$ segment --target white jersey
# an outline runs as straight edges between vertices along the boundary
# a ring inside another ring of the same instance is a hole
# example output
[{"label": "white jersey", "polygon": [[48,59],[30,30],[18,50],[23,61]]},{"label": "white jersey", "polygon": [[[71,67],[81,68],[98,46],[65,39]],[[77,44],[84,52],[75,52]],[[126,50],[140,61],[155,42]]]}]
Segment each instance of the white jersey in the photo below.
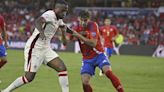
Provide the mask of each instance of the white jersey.
[{"label": "white jersey", "polygon": [[58,57],[58,54],[50,48],[51,46],[50,47],[50,42],[52,38],[56,32],[58,28],[60,25],[64,25],[63,21],[60,18],[58,21],[55,13],[53,10],[48,10],[50,11],[47,11],[40,16],[46,20],[46,22],[43,26],[44,31],[46,38],[46,40],[42,40],[39,36],[39,32],[40,33],[37,28],[35,28],[33,33],[31,37],[28,40],[25,47],[24,52],[25,63],[24,67],[25,71],[32,72],[37,72],[42,63],[46,64],[55,58]]},{"label": "white jersey", "polygon": [[46,22],[43,26],[45,37],[46,35],[46,40],[42,40],[39,36],[39,32],[37,28],[35,28],[33,33],[32,35],[28,40],[26,44],[26,47],[30,47],[34,48],[32,47],[39,48],[45,48],[50,47],[50,42],[57,30],[60,25],[64,25],[63,20],[61,19],[58,20],[54,11],[53,10],[49,10],[47,11],[40,16],[46,20]]}]

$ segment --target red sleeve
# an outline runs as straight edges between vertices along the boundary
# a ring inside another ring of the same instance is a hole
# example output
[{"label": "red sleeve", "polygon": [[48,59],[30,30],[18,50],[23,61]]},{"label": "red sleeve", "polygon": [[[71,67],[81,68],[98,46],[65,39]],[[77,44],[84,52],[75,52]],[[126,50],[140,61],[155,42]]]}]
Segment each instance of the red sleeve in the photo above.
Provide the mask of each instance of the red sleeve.
[{"label": "red sleeve", "polygon": [[103,35],[103,27],[100,27],[99,30],[100,34]]},{"label": "red sleeve", "polygon": [[101,33],[99,33],[99,29],[97,23],[94,22],[90,27],[91,27],[90,30],[90,38],[98,39],[98,35]]}]

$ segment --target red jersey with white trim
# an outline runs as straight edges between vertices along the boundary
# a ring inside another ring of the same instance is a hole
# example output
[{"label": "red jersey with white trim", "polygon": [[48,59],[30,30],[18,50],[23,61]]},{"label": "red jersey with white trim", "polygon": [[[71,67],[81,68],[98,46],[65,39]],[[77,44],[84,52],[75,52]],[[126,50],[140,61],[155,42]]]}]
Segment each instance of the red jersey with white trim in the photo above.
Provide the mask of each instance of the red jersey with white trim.
[{"label": "red jersey with white trim", "polygon": [[102,26],[100,29],[100,32],[104,40],[104,47],[111,48],[113,48],[113,41],[114,39],[113,38],[118,34],[118,30],[117,30],[116,26],[110,25],[111,26],[104,25],[106,26]]},{"label": "red jersey with white trim", "polygon": [[90,21],[87,26],[86,30],[81,30],[84,28],[80,26],[76,27],[75,31],[76,30],[78,32],[84,31],[88,34],[84,36],[87,37],[89,39],[97,39],[97,44],[95,48],[88,45],[83,42],[84,41],[78,40],[79,42],[80,47],[83,57],[83,59],[91,59],[98,55],[99,54],[103,53],[104,51],[104,49],[101,43],[100,39],[100,35],[97,23]]},{"label": "red jersey with white trim", "polygon": [[0,33],[0,45],[3,43],[2,34],[1,34],[3,30],[4,32],[5,22],[3,16],[0,15],[0,30],[1,28]]}]

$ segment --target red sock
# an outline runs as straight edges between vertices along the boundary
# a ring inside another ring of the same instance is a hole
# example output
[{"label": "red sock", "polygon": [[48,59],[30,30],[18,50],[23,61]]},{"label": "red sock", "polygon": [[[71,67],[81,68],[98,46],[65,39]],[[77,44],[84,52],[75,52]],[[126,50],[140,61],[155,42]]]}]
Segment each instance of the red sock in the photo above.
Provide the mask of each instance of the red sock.
[{"label": "red sock", "polygon": [[107,71],[105,74],[111,81],[113,85],[118,92],[124,92],[124,91],[119,79],[118,80],[117,76],[112,73],[112,71]]},{"label": "red sock", "polygon": [[84,92],[92,92],[92,89],[90,85],[87,85],[83,84],[83,88]]},{"label": "red sock", "polygon": [[1,59],[0,64],[0,68],[6,64],[8,62],[6,61],[2,61]]}]

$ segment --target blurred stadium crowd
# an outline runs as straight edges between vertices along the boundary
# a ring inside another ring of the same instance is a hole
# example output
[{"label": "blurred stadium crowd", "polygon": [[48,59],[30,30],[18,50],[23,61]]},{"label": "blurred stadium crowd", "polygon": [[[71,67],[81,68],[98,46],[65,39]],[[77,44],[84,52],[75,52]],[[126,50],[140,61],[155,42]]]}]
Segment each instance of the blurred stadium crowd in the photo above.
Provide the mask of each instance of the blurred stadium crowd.
[{"label": "blurred stadium crowd", "polygon": [[[125,43],[129,44],[142,45],[153,45],[164,44],[164,20],[160,19],[159,15],[158,15],[154,13],[150,13],[146,15],[140,14],[134,16],[132,15],[117,15],[107,14],[105,11],[103,12],[93,10],[89,12],[92,14],[92,19],[94,19],[100,26],[103,25],[103,21],[105,17],[110,17],[112,21],[112,24],[116,25],[118,27],[119,33],[123,35],[125,39]],[[8,33],[8,37],[10,41],[26,41],[27,39],[31,34],[33,30],[34,26],[34,19],[46,10],[51,8],[53,3],[54,3],[54,0],[5,0],[1,0],[0,6],[0,13],[4,16],[7,26]],[[64,20],[70,25],[72,25],[76,24],[77,18],[77,11],[72,10],[68,17]],[[55,35],[53,41],[59,41],[60,39],[60,35]]]}]

